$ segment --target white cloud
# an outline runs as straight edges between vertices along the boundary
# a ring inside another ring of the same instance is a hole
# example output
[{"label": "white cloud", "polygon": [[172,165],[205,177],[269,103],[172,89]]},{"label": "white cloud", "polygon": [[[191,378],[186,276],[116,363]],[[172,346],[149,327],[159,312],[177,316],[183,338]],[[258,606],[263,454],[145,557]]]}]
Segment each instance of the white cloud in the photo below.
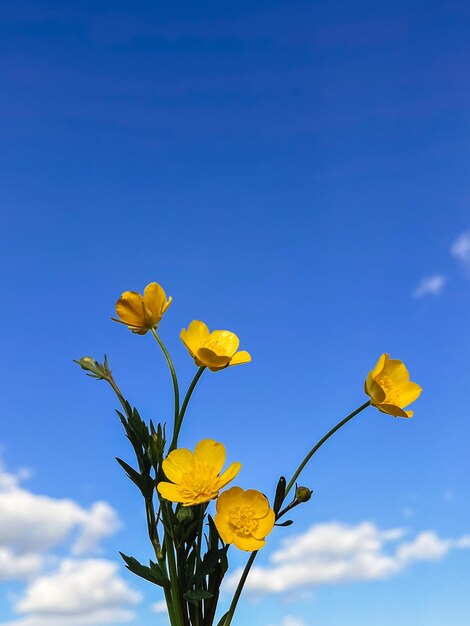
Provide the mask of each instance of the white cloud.
[{"label": "white cloud", "polygon": [[141,601],[141,595],[130,588],[119,575],[119,564],[103,559],[63,559],[56,571],[36,578],[27,588],[23,596],[16,601],[15,612],[25,617],[8,622],[3,622],[0,626],[77,626],[128,622],[135,616],[128,607]]},{"label": "white cloud", "polygon": [[[102,539],[112,534],[119,528],[120,524],[117,514],[107,502],[96,502],[88,509],[82,507],[72,500],[52,498],[48,496],[35,494],[22,487],[20,483],[25,476],[24,472],[15,475],[4,471],[0,468],[0,578],[17,578],[20,572],[25,578],[36,572],[42,555],[71,537],[72,532],[78,533],[72,545],[72,553],[77,554],[84,554],[95,550]],[[23,563],[19,571],[10,570],[4,558],[6,549]]]},{"label": "white cloud", "polygon": [[68,615],[78,614],[114,608],[118,608],[123,604],[136,604],[140,599],[139,594],[128,587],[126,582],[118,575],[118,564],[104,559],[90,559],[84,560],[64,559],[56,572],[39,577],[30,584],[24,595],[16,604],[15,609],[19,613],[57,614]]},{"label": "white cloud", "polygon": [[467,231],[460,234],[457,238],[452,244],[450,249],[451,255],[468,269],[470,269],[470,231]]},{"label": "white cloud", "polygon": [[0,626],[97,626],[105,624],[113,624],[113,626],[126,623],[134,619],[135,615],[132,611],[116,609],[111,610],[103,610],[81,615],[71,616],[66,616],[61,615],[57,616],[50,615],[42,616],[31,616],[11,621],[1,623]]},{"label": "white cloud", "polygon": [[[405,531],[401,528],[382,530],[369,521],[353,526],[332,522],[313,526],[303,534],[285,539],[278,550],[273,553],[270,566],[259,566],[252,569],[246,584],[247,591],[262,593],[279,593],[326,584],[336,584],[355,581],[385,579],[397,574],[414,562],[436,560],[442,559],[452,549],[461,549],[470,548],[470,534],[457,539],[443,539],[431,531],[420,532],[412,541],[402,541]],[[241,574],[240,569],[229,577],[227,586],[233,590]]]},{"label": "white cloud", "polygon": [[151,605],[151,610],[155,612],[156,613],[163,613],[163,614],[167,612],[167,608],[166,601],[162,600]]},{"label": "white cloud", "polygon": [[301,619],[296,617],[288,616],[286,616],[281,622],[276,625],[270,625],[273,626],[306,626],[305,622]]},{"label": "white cloud", "polygon": [[413,292],[412,295],[413,298],[421,298],[430,295],[436,296],[441,295],[442,292],[447,280],[445,276],[441,274],[436,274],[430,276],[424,277]]},{"label": "white cloud", "polygon": [[40,572],[44,564],[44,557],[38,554],[32,553],[17,554],[7,547],[0,546],[0,581],[20,579],[18,580],[27,580]]},{"label": "white cloud", "polygon": [[122,624],[134,619],[134,612],[128,608],[140,601],[140,594],[130,588],[119,575],[120,564],[106,559],[88,558],[79,559],[71,557],[60,559],[51,551],[58,546],[66,548],[73,555],[90,553],[97,549],[101,540],[114,532],[120,525],[118,517],[113,508],[105,502],[97,502],[86,509],[70,499],[59,499],[33,493],[21,486],[21,481],[29,476],[28,472],[9,473],[0,468],[0,581],[18,579],[29,582],[23,592],[13,604],[17,618],[0,624],[0,626],[97,626],[103,624]]}]

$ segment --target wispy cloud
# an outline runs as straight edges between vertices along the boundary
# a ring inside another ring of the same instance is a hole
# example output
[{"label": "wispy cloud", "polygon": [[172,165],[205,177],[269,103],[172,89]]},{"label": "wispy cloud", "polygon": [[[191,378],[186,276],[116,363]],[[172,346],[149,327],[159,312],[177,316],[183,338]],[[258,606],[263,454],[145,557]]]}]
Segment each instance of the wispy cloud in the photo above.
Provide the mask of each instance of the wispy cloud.
[{"label": "wispy cloud", "polygon": [[467,231],[460,234],[455,240],[452,244],[450,250],[452,256],[468,270],[470,270],[470,231]]},{"label": "wispy cloud", "polygon": [[412,298],[421,298],[429,295],[436,296],[441,295],[442,292],[447,280],[445,276],[441,274],[435,274],[423,278],[412,294]]},{"label": "wispy cloud", "polygon": [[166,613],[167,611],[167,606],[165,600],[160,601],[156,602],[155,603],[151,605],[151,609],[153,612],[161,614],[162,613]]},{"label": "wispy cloud", "polygon": [[275,625],[269,625],[272,626],[306,626],[305,622],[301,619],[296,617],[290,616],[286,616],[281,622]]},{"label": "wispy cloud", "polygon": [[[404,540],[406,530],[399,528],[382,530],[369,521],[353,526],[331,522],[313,526],[304,533],[284,540],[278,550],[273,553],[270,565],[253,569],[246,583],[247,590],[256,593],[279,593],[327,584],[337,584],[356,581],[386,579],[396,575],[413,563],[419,561],[436,561],[445,557],[450,550],[470,548],[470,534],[457,539],[440,538],[434,531],[421,532],[408,542]],[[237,571],[229,578],[228,585],[232,589],[237,583],[242,571]]]}]

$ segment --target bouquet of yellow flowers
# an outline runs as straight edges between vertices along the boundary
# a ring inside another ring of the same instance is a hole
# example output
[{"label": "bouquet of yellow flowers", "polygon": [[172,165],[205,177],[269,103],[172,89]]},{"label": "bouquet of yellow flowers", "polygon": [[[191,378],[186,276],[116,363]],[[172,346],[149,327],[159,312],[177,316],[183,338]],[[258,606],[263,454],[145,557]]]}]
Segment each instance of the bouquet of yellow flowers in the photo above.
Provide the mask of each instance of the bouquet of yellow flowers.
[{"label": "bouquet of yellow flowers", "polygon": [[[233,462],[224,470],[226,451],[223,444],[208,438],[198,441],[193,451],[178,447],[178,439],[192,394],[204,371],[217,372],[232,366],[251,362],[250,353],[238,350],[239,338],[232,332],[225,330],[210,331],[202,321],[194,320],[181,332],[180,337],[198,369],[181,403],[178,380],[171,356],[156,330],[172,301],[159,284],[153,282],[146,286],[143,295],[127,291],[117,300],[115,321],[126,325],[133,333],[144,335],[150,331],[161,349],[170,371],[174,395],[174,411],[171,432],[167,438],[166,424],[145,423],[136,408],[127,401],[112,374],[106,356],[102,364],[87,355],[76,362],[93,378],[108,381],[122,406],[117,412],[134,451],[137,465],[133,467],[121,459],[116,459],[143,496],[149,538],[154,554],[148,565],[142,564],[133,557],[120,553],[128,569],[135,574],[163,588],[171,626],[230,626],[247,577],[258,552],[275,526],[289,526],[293,520],[281,521],[285,515],[299,505],[310,500],[313,491],[297,482],[305,466],[321,446],[338,430],[367,407],[372,406],[391,416],[409,418],[414,412],[404,409],[421,395],[421,386],[411,381],[406,367],[400,360],[390,359],[388,354],[383,354],[365,379],[364,390],[369,399],[339,422],[310,449],[290,479],[280,476],[272,499],[254,489],[244,490],[236,486],[227,487],[237,476],[241,468],[240,462]],[[232,545],[250,554],[228,610],[216,621],[221,584],[229,567],[229,550]],[[215,499],[215,515],[209,508]]]}]

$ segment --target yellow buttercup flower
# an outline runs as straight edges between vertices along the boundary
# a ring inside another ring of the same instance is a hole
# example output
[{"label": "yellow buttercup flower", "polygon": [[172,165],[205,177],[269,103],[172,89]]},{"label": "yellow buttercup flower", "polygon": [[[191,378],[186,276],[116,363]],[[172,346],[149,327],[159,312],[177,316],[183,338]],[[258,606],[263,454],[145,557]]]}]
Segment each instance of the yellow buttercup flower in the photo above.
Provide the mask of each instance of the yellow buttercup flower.
[{"label": "yellow buttercup flower", "polygon": [[406,367],[402,361],[395,359],[390,359],[388,354],[382,354],[379,359],[374,369],[369,373],[365,382],[365,393],[371,397],[371,404],[377,408],[382,412],[397,417],[412,417],[414,411],[405,411],[404,408],[416,400],[422,392],[422,388],[417,383],[410,381],[409,373]]},{"label": "yellow buttercup flower", "polygon": [[238,351],[239,339],[235,333],[224,330],[217,330],[210,332],[206,324],[201,321],[195,320],[190,323],[187,330],[183,328],[180,334],[181,339],[198,366],[206,366],[212,371],[217,371],[225,368],[229,366],[251,362],[251,357],[249,353],[245,351]]},{"label": "yellow buttercup flower", "polygon": [[124,292],[116,304],[116,312],[120,319],[112,318],[114,321],[125,324],[134,333],[142,335],[146,334],[149,329],[156,328],[162,319],[163,315],[170,305],[172,298],[167,299],[165,292],[161,286],[154,281],[145,288],[143,296],[137,292],[129,291]]},{"label": "yellow buttercup flower", "polygon": [[204,439],[197,444],[194,453],[187,449],[181,448],[172,451],[162,463],[163,470],[166,476],[171,482],[160,482],[157,486],[158,491],[162,497],[170,501],[181,503],[186,506],[191,506],[210,501],[218,496],[220,490],[228,484],[239,472],[242,465],[238,462],[233,462],[221,475],[220,473],[225,462],[226,453],[224,445],[211,439]]},{"label": "yellow buttercup flower", "polygon": [[252,489],[245,491],[239,487],[233,487],[221,494],[217,500],[216,507],[217,512],[215,516],[214,521],[220,536],[224,542],[229,544],[233,543],[237,548],[247,551],[253,551],[258,550],[264,546],[266,537],[274,527],[275,519],[274,511],[270,507],[267,498],[260,492]]}]

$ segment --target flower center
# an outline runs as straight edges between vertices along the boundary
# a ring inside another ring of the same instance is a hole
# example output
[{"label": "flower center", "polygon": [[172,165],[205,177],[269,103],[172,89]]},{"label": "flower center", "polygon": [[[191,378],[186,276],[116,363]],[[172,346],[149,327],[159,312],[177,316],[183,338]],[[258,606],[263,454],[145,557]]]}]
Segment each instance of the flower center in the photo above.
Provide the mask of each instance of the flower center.
[{"label": "flower center", "polygon": [[255,531],[258,526],[258,522],[254,517],[255,513],[253,507],[244,507],[240,506],[234,508],[230,513],[230,522],[234,529],[236,534],[240,536],[250,536]]},{"label": "flower center", "polygon": [[376,380],[381,387],[385,393],[385,397],[384,402],[388,404],[399,406],[399,395],[392,381],[386,376],[379,376]]},{"label": "flower center", "polygon": [[203,496],[211,499],[217,495],[218,491],[217,476],[210,469],[203,465],[199,465],[192,471],[185,472],[182,478],[181,484],[189,498],[194,499]]}]

